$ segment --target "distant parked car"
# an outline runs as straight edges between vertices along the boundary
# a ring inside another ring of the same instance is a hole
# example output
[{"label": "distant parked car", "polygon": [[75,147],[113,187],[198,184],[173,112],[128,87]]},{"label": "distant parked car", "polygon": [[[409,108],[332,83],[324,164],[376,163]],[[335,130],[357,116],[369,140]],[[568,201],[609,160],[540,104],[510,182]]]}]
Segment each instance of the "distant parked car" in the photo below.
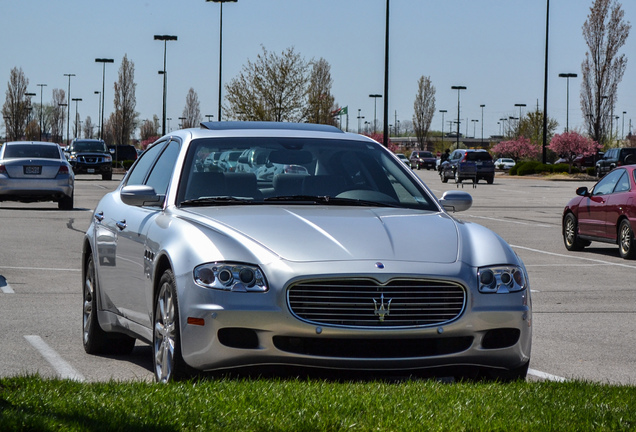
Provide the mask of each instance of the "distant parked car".
[{"label": "distant parked car", "polygon": [[496,160],[494,164],[497,169],[509,170],[510,169],[515,166],[516,162],[513,159],[509,158],[500,158]]},{"label": "distant parked car", "polygon": [[489,185],[494,182],[495,170],[495,165],[490,154],[485,150],[457,149],[451,153],[448,159],[441,164],[440,175],[442,182],[446,183],[449,178],[454,178],[456,183],[460,183],[465,180],[472,180],[475,184],[481,179],[485,179]]},{"label": "distant parked car", "polygon": [[625,148],[612,148],[606,151],[601,159],[597,161],[595,166],[596,176],[599,178],[603,176],[616,167],[624,165],[636,164],[636,148],[632,147],[627,147]]},{"label": "distant parked car", "polygon": [[410,156],[410,161],[411,167],[418,169],[424,168],[429,169],[435,169],[436,165],[436,158],[431,151],[413,151]]},{"label": "distant parked car", "polygon": [[636,259],[636,244],[634,238],[634,227],[636,227],[636,164],[616,168],[605,176],[590,190],[586,187],[579,187],[576,191],[577,197],[573,198],[565,207],[562,220],[562,231],[565,247],[571,251],[581,250],[593,241],[618,244],[621,257],[628,259]]},{"label": "distant parked car", "polygon": [[407,166],[412,167],[409,158],[408,158],[402,153],[396,153],[396,156],[403,162],[407,165]]},{"label": "distant parked car", "polygon": [[74,139],[68,147],[64,151],[66,156],[72,167],[75,174],[101,174],[103,180],[112,180],[112,163],[113,159],[104,141],[93,139]]},{"label": "distant parked car", "polygon": [[138,154],[136,148],[132,145],[118,145],[114,146],[110,146],[109,150],[113,158],[113,161],[117,162],[130,161],[134,161],[138,158]]},{"label": "distant parked car", "polygon": [[58,203],[58,208],[64,210],[72,210],[74,197],[74,175],[72,166],[67,160],[62,150],[57,144],[48,142],[35,142],[18,141],[5,143],[0,149],[0,201],[38,202],[43,201],[54,201]]}]

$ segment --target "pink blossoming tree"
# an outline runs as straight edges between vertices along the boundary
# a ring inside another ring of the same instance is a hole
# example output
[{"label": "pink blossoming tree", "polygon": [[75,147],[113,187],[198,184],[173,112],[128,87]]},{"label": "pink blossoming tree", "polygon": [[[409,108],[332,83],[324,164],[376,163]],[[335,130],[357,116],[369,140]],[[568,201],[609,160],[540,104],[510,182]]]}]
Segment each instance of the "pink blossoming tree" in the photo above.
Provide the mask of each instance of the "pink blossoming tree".
[{"label": "pink blossoming tree", "polygon": [[595,154],[601,147],[597,142],[576,132],[565,132],[565,133],[555,135],[552,139],[548,147],[548,148],[567,160],[569,165],[569,172],[571,172],[572,165],[575,158],[580,155],[587,156]]},{"label": "pink blossoming tree", "polygon": [[535,158],[539,155],[540,149],[535,145],[526,137],[520,136],[515,140],[507,141],[503,141],[494,146],[491,150],[492,153],[504,157],[508,157],[518,161],[521,159],[531,159]]}]

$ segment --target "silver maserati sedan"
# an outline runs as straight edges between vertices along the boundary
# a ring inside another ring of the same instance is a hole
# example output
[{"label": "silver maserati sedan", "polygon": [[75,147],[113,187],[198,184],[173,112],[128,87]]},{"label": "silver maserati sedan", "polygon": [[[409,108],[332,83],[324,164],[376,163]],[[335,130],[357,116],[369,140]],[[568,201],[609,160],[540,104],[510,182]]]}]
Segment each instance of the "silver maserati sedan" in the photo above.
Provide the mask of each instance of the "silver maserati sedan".
[{"label": "silver maserati sedan", "polygon": [[[452,213],[470,208],[473,199],[466,192],[450,191],[438,199],[408,167],[382,145],[366,137],[323,125],[258,122],[209,122],[198,128],[177,131],[158,140],[141,155],[117,188],[98,203],[83,243],[83,345],[88,354],[127,354],[138,340],[152,345],[155,379],[161,383],[181,379],[200,371],[293,366],[308,370],[357,371],[371,375],[389,373],[440,373],[444,376],[485,377],[507,381],[526,377],[531,351],[532,318],[529,280],[522,261],[502,238],[484,227],[456,219]],[[206,163],[210,155],[227,152],[258,153],[260,158],[238,159],[239,164],[256,164],[243,172],[225,171],[221,165]],[[273,177],[256,177],[260,168],[295,166],[294,170],[278,169]]]}]

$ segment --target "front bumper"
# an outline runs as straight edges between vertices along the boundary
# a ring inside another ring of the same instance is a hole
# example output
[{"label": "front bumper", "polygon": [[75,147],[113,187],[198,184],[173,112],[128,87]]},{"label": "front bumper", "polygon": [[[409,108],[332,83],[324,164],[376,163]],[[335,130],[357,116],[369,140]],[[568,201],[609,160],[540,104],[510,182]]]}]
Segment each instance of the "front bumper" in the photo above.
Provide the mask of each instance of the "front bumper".
[{"label": "front bumper", "polygon": [[[350,370],[372,370],[391,371],[470,366],[501,369],[514,369],[527,363],[530,359],[532,330],[531,305],[528,288],[522,292],[506,294],[480,294],[475,287],[462,282],[467,291],[464,312],[457,318],[441,325],[409,327],[352,327],[316,324],[299,319],[289,309],[286,289],[272,289],[263,294],[222,292],[202,288],[188,281],[192,279],[190,274],[178,276],[180,283],[189,283],[180,294],[180,316],[183,358],[190,366],[203,371],[247,366],[280,365]],[[276,286],[275,281],[270,280],[270,287]]]}]

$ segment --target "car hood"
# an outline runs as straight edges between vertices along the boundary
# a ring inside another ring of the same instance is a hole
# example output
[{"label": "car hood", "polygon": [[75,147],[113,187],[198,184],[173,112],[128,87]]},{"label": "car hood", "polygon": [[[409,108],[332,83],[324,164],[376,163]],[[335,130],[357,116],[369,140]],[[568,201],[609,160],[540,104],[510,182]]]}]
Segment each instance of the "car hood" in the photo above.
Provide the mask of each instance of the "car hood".
[{"label": "car hood", "polygon": [[428,212],[389,208],[306,206],[266,206],[234,207],[209,207],[184,209],[184,216],[243,242],[247,238],[286,260],[299,262],[320,261],[371,260],[393,260],[438,263],[452,263],[458,260],[459,238],[458,222],[443,212]]}]

